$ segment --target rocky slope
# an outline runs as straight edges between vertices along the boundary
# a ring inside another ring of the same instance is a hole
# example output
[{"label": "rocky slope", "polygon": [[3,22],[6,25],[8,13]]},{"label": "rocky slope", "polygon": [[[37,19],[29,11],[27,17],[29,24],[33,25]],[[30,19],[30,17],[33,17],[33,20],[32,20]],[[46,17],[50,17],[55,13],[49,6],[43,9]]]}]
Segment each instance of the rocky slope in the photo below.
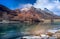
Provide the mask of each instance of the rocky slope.
[{"label": "rocky slope", "polygon": [[41,19],[47,19],[56,18],[60,18],[60,17],[56,15],[52,12],[50,11],[46,8],[43,10],[42,10],[38,8],[36,8],[32,6],[28,8],[24,8],[20,9],[11,10],[8,8],[2,5],[0,5],[0,17],[4,18],[3,17],[3,14],[6,13],[5,15],[7,15],[9,21],[10,20],[14,20],[27,21],[34,21],[32,20],[37,21],[39,21]]}]

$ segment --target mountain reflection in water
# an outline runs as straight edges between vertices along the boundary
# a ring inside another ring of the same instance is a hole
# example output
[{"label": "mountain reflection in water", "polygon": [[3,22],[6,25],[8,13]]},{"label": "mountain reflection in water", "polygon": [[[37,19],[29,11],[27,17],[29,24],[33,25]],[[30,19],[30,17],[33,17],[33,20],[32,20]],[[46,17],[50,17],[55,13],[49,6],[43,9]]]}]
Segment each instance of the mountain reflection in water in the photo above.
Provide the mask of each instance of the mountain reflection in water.
[{"label": "mountain reflection in water", "polygon": [[44,32],[49,29],[58,28],[60,27],[60,25],[54,25],[56,24],[50,25],[52,24],[47,24],[35,23],[31,24],[23,23],[3,23],[5,24],[0,24],[0,39],[9,39],[7,38],[12,39],[14,39],[20,37],[21,37],[27,33],[22,33],[24,32],[35,33],[33,32],[39,31],[43,31]]}]

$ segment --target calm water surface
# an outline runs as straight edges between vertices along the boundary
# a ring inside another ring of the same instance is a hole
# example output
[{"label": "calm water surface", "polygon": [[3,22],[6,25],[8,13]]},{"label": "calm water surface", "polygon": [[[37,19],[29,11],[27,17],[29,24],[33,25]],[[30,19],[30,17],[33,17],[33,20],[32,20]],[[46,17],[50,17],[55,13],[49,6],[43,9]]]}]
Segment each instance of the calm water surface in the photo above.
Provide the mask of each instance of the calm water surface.
[{"label": "calm water surface", "polygon": [[0,39],[13,39],[17,38],[21,36],[21,37],[26,34],[23,33],[28,32],[32,33],[36,31],[38,32],[39,31],[45,31],[49,29],[58,28],[60,29],[60,23],[56,23],[52,24],[52,25],[48,23],[44,24],[38,23],[29,24],[25,23],[12,23],[8,24],[4,23],[6,24],[0,24]]}]

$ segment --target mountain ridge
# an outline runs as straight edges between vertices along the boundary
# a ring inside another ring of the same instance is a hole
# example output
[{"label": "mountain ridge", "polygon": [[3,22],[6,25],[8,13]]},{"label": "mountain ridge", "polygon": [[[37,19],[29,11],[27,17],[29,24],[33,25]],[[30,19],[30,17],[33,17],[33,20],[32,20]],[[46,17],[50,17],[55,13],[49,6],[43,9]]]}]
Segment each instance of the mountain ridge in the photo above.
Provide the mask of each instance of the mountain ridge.
[{"label": "mountain ridge", "polygon": [[4,5],[0,5],[0,13],[2,16],[0,17],[4,18],[3,17],[2,13],[3,15],[5,11],[7,14],[8,19],[11,20],[22,20],[20,21],[25,20],[31,20],[29,21],[34,20],[47,19],[55,18],[54,19],[60,18],[57,14],[56,16],[53,12],[51,12],[46,8],[48,10],[41,10],[39,7],[38,9],[32,6],[28,8],[24,8],[20,9],[11,10],[5,6]]}]

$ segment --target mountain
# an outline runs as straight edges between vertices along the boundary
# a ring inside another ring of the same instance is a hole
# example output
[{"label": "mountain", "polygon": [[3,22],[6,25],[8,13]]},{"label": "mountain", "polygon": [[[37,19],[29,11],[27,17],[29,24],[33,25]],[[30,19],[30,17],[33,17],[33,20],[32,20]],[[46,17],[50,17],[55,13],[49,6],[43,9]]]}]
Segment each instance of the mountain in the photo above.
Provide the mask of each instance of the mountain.
[{"label": "mountain", "polygon": [[14,20],[27,21],[33,21],[31,20],[37,21],[38,19],[38,21],[42,19],[47,19],[56,18],[60,18],[52,12],[46,8],[44,10],[38,9],[40,8],[36,8],[32,6],[28,8],[27,7],[25,8],[15,10],[15,11],[17,14],[17,16],[14,16],[13,20],[14,18]]},{"label": "mountain", "polygon": [[5,6],[0,4],[0,17],[2,17],[4,13],[7,13],[7,15],[10,11],[10,9]]},{"label": "mountain", "polygon": [[[39,20],[40,17],[39,17],[39,15],[37,14],[37,12],[36,12],[36,8],[33,7],[30,7],[30,8],[22,8],[22,9],[20,9],[20,13],[18,12],[19,13],[18,16],[14,18],[15,19],[17,20],[18,19],[20,20],[23,21],[24,19],[25,21],[32,21],[32,20],[35,20],[36,21]],[[16,19],[16,18],[18,18]]]},{"label": "mountain", "polygon": [[44,12],[45,11],[51,14],[55,14],[54,13],[46,8],[44,8]]},{"label": "mountain", "polygon": [[0,11],[5,12],[9,12],[11,10],[5,6],[0,4]]},{"label": "mountain", "polygon": [[46,8],[44,8],[44,12],[49,16],[52,18],[56,19],[60,18],[60,16],[59,16],[55,14],[51,11]]},{"label": "mountain", "polygon": [[[15,10],[11,10],[3,5],[0,5],[0,17],[2,17],[3,18],[3,16],[4,16],[5,18],[8,17],[9,20],[20,20],[20,21],[38,21],[42,19],[60,18],[60,16],[54,14],[54,13],[49,10],[47,8],[44,8],[44,10],[41,10],[40,8],[36,8],[32,6],[31,7],[26,7],[26,8],[25,7],[21,9],[15,9]],[[3,15],[4,14],[4,15]]]},{"label": "mountain", "polygon": [[0,20],[6,19],[10,19],[15,17],[13,16],[17,16],[17,12],[14,10],[12,10],[5,6],[0,4]]}]

